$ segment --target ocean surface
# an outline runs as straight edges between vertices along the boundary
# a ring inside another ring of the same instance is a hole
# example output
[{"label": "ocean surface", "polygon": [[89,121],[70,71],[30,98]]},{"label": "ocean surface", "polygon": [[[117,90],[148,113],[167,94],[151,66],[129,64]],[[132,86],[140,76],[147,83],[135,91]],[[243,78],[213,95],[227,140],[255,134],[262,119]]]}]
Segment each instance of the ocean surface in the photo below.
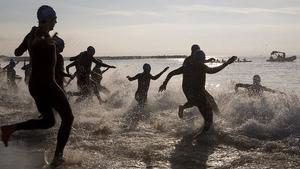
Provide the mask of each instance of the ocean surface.
[{"label": "ocean surface", "polygon": [[[103,76],[102,84],[109,89],[111,93],[101,93],[101,97],[108,101],[100,106],[95,96],[76,105],[74,96],[69,98],[75,119],[71,135],[65,151],[66,163],[56,168],[61,169],[157,169],[202,169],[206,168],[221,169],[265,169],[300,168],[300,58],[291,63],[274,63],[266,62],[266,58],[249,58],[254,62],[246,63],[233,63],[219,73],[207,75],[206,88],[215,99],[221,112],[214,115],[214,126],[211,131],[195,140],[190,136],[203,126],[203,119],[196,108],[186,109],[182,120],[177,117],[178,105],[185,103],[186,99],[181,89],[182,75],[175,76],[170,80],[166,91],[158,94],[158,89],[170,71],[181,66],[184,59],[150,59],[128,60],[104,60],[105,63],[117,66],[117,69],[109,69]],[[0,144],[0,169],[40,169],[46,161],[50,160],[55,148],[57,131],[61,120],[57,114],[57,123],[54,128],[47,130],[25,131],[17,131],[12,137],[7,148]],[[3,72],[0,81],[1,86],[0,95],[0,125],[10,124],[33,118],[38,118],[39,114],[23,80],[16,81],[19,88],[18,92],[10,91],[6,84]],[[155,75],[169,65],[170,69],[157,80],[151,82],[148,97],[148,103],[144,110],[137,109],[134,97],[137,86],[137,81],[128,82],[126,76],[133,76],[141,72],[144,63],[149,63],[152,67],[151,74]],[[242,89],[239,93],[234,93],[234,84],[239,83],[252,83],[252,77],[256,74],[260,74],[263,86],[286,93],[286,94],[265,92],[261,98],[250,98]],[[77,91],[75,79],[65,90],[69,91]],[[19,63],[16,68],[17,74],[23,76],[24,72],[19,69],[24,63]],[[213,67],[220,64],[208,63],[208,66]],[[1,63],[2,67],[7,63]]]}]

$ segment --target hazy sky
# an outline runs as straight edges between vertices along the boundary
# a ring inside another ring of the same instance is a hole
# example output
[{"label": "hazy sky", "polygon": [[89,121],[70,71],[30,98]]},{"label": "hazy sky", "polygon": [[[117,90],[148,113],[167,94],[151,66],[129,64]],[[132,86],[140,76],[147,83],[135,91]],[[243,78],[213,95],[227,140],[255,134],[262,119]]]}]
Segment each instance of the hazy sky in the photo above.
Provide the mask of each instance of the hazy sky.
[{"label": "hazy sky", "polygon": [[198,43],[207,55],[216,56],[244,55],[249,56],[266,56],[273,50],[280,50],[285,51],[289,54],[300,54],[300,0],[294,0],[59,0],[44,1],[30,0],[1,0],[0,5],[0,54],[13,55],[14,50],[30,30],[32,26],[37,25],[36,12],[39,6],[46,4],[51,6],[57,11],[58,22],[54,30],[65,40],[66,46],[63,56],[70,56],[75,55],[84,50],[90,45],[96,46],[96,56],[113,55],[152,55],[189,54],[191,44]]}]

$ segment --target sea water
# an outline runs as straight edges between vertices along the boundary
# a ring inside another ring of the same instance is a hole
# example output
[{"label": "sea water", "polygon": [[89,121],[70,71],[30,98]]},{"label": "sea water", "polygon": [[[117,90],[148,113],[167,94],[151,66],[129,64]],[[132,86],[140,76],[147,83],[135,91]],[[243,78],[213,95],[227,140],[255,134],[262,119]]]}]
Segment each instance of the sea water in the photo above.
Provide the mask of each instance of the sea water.
[{"label": "sea water", "polygon": [[[182,75],[175,76],[169,81],[166,92],[159,93],[158,89],[170,71],[181,66],[184,59],[150,59],[128,60],[104,60],[104,62],[117,67],[116,69],[109,69],[103,76],[102,85],[109,89],[110,94],[100,94],[107,102],[99,106],[96,97],[86,100],[78,104],[73,97],[69,98],[75,118],[71,135],[65,151],[66,163],[58,168],[65,169],[83,169],[154,168],[190,169],[207,168],[237,168],[242,169],[255,168],[300,168],[300,160],[300,59],[290,63],[275,63],[265,62],[266,58],[251,58],[252,62],[246,63],[233,63],[219,73],[207,75],[206,88],[215,99],[221,112],[214,115],[214,126],[209,133],[203,135],[196,141],[191,139],[190,135],[200,129],[203,124],[203,119],[196,108],[186,109],[183,120],[177,117],[178,105],[185,103],[186,99],[181,89]],[[48,158],[55,149],[57,131],[61,120],[57,114],[57,123],[54,128],[47,130],[25,131],[18,131],[12,136],[8,147],[0,146],[0,169],[39,169],[44,157]],[[38,118],[39,114],[23,80],[17,82],[19,89],[17,93],[7,90],[4,76],[1,80],[0,107],[0,125],[10,124],[33,118]],[[148,103],[144,110],[137,109],[134,97],[137,86],[137,81],[129,82],[125,76],[133,76],[141,72],[144,63],[148,63],[152,66],[151,74],[155,75],[169,65],[170,69],[157,80],[151,82],[148,95]],[[235,94],[234,87],[235,83],[252,83],[252,77],[256,74],[260,75],[263,86],[286,93],[286,95],[282,94],[265,92],[261,98],[249,98],[243,90]],[[66,89],[66,91],[77,91],[76,79]],[[17,74],[23,76],[24,72],[20,71],[21,63],[16,68]],[[216,63],[208,63],[207,66],[214,67],[220,65]]]}]

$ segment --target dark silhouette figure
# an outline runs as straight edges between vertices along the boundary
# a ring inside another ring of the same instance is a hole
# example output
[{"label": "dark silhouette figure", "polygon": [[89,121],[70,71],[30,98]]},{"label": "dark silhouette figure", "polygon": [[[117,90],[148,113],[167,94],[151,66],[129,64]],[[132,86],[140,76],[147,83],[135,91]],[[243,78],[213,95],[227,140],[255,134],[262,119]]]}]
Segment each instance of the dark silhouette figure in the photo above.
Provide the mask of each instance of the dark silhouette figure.
[{"label": "dark silhouette figure", "polygon": [[16,77],[16,73],[15,69],[14,69],[17,63],[12,59],[10,59],[10,61],[8,65],[3,68],[3,71],[4,69],[7,73],[7,82],[8,88],[14,91],[17,91],[18,88],[16,82],[15,83]]},{"label": "dark silhouette figure", "polygon": [[62,55],[61,54],[63,51],[65,46],[64,43],[63,39],[62,39],[57,36],[55,36],[54,39],[56,46],[56,55],[57,59],[55,67],[55,79],[58,85],[64,90],[64,84],[63,86],[64,81],[64,77],[70,77],[71,79],[71,75],[68,74],[64,72],[64,60]]},{"label": "dark silhouette figure", "polygon": [[[101,65],[97,64],[96,64],[91,73],[91,78],[95,83],[99,91],[100,91],[107,94],[111,92],[105,87],[106,86],[101,85],[101,82],[103,78],[103,74],[109,69],[109,67],[105,68],[107,69],[101,70]],[[97,60],[102,63],[102,60],[98,59]]]},{"label": "dark silhouette figure", "polygon": [[281,94],[285,94],[285,93],[271,89],[261,85],[261,79],[259,75],[254,75],[253,78],[253,84],[247,84],[237,83],[235,86],[235,91],[238,92],[238,88],[243,88],[247,89],[249,97],[250,96],[262,96],[263,92],[265,91],[273,93],[278,92]]},{"label": "dark silhouette figure", "polygon": [[25,76],[24,81],[27,86],[29,83],[29,81],[31,73],[32,67],[31,68],[31,63],[27,64],[26,65],[26,61],[24,61],[24,63],[23,67],[21,67],[22,71],[23,69],[24,71]]},{"label": "dark silhouette figure", "polygon": [[[159,91],[164,91],[166,88],[168,82],[173,75],[183,74],[182,88],[187,99],[187,103],[182,107],[196,106],[199,110],[204,118],[205,122],[203,130],[208,131],[213,122],[213,118],[212,107],[209,102],[205,88],[206,77],[206,73],[213,74],[218,72],[225,68],[228,65],[232,63],[236,60],[235,56],[232,57],[226,62],[220,66],[212,68],[209,67],[204,64],[205,58],[205,53],[201,50],[197,50],[191,57],[185,60],[183,66],[169,73],[164,83],[160,86]],[[181,111],[179,111],[179,117],[182,117]]]},{"label": "dark silhouette figure", "polygon": [[[192,44],[191,51],[191,55],[184,60],[183,65],[184,66],[188,66],[188,65],[193,63],[193,55],[198,51],[200,51],[202,56],[203,57],[205,58],[206,56],[204,52],[200,49],[199,45],[195,45],[197,44],[193,45]],[[206,89],[205,92],[205,93],[209,103],[214,113],[219,114],[220,112],[218,106],[213,97]],[[184,109],[193,107],[193,103],[192,105],[189,101],[183,105],[181,105],[179,106],[179,110],[178,114],[181,119],[183,117],[183,113]],[[216,60],[213,58],[211,58],[207,60],[203,60],[203,64],[204,63],[214,62]]]},{"label": "dark silhouette figure", "polygon": [[74,117],[73,116],[71,108],[63,91],[57,84],[55,80],[56,49],[54,39],[49,35],[49,31],[53,30],[56,23],[56,12],[50,6],[44,5],[37,10],[37,16],[39,23],[39,27],[33,27],[29,33],[26,36],[21,44],[15,51],[15,56],[21,56],[27,49],[29,52],[32,70],[29,82],[29,89],[30,93],[34,99],[38,110],[42,115],[40,119],[34,119],[19,123],[1,127],[2,133],[2,140],[7,147],[10,136],[16,131],[21,130],[46,129],[51,128],[55,123],[55,119],[53,109],[57,111],[61,118],[61,124],[58,133],[56,150],[52,164],[59,164],[63,162],[63,152],[69,137]]},{"label": "dark silhouette figure", "polygon": [[151,66],[147,63],[143,65],[143,68],[144,72],[142,73],[140,73],[133,77],[127,76],[127,77],[129,81],[138,80],[138,88],[135,94],[135,98],[139,105],[140,106],[144,106],[147,100],[147,95],[150,84],[150,80],[157,80],[164,72],[168,70],[169,67],[167,67],[162,71],[158,74],[154,76],[150,74],[151,68]]},{"label": "dark silhouette figure", "polygon": [[74,66],[75,66],[76,69],[77,85],[79,89],[79,92],[69,92],[70,95],[77,96],[81,96],[75,102],[79,102],[85,99],[90,95],[92,90],[98,99],[100,104],[104,101],[100,97],[99,91],[95,82],[90,79],[92,62],[99,65],[103,67],[113,68],[117,68],[115,66],[111,66],[100,62],[92,56],[95,54],[95,50],[92,46],[88,46],[87,51],[82,52],[78,55],[69,59],[74,62],[66,66],[66,70],[69,75],[69,69]]}]

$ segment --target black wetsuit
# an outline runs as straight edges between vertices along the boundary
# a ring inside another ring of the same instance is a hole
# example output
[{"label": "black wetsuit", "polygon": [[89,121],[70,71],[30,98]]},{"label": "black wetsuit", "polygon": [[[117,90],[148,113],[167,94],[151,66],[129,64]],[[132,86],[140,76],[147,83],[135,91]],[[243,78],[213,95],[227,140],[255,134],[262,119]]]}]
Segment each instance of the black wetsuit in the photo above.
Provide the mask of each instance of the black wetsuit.
[{"label": "black wetsuit", "polygon": [[135,94],[135,98],[139,105],[144,106],[147,101],[147,96],[150,84],[150,80],[156,80],[169,68],[165,68],[163,71],[158,74],[154,76],[153,77],[150,73],[150,71],[145,71],[142,73],[140,73],[133,77],[128,77],[128,80],[132,81],[134,80],[138,80],[138,88]]},{"label": "black wetsuit", "polygon": [[141,73],[137,75],[136,76],[136,77],[138,81],[138,88],[135,94],[135,98],[137,102],[141,105],[143,105],[145,104],[147,100],[147,96],[150,84],[150,80],[154,78],[153,77],[150,73],[147,73],[143,72],[145,73]]},{"label": "black wetsuit", "polygon": [[41,32],[38,27],[33,27],[31,31],[25,38],[21,44],[15,51],[15,56],[20,56],[27,50],[29,51],[30,59],[32,67],[32,70],[29,82],[29,89],[30,93],[34,99],[38,110],[42,115],[40,119],[34,119],[30,120],[20,123],[16,124],[17,131],[18,130],[47,129],[55,125],[55,119],[53,109],[57,111],[60,116],[62,120],[60,128],[58,133],[57,144],[55,155],[62,153],[68,139],[71,130],[71,126],[73,122],[73,115],[68,101],[63,91],[57,84],[55,80],[56,51],[54,42],[50,38],[49,34]]},{"label": "black wetsuit", "polygon": [[[195,106],[193,103],[193,96],[192,96],[194,92],[192,91],[191,90],[190,84],[188,78],[183,78],[182,86],[183,90],[184,93],[188,101],[185,104],[186,107],[190,107]],[[212,95],[205,89],[205,93],[207,101],[211,107],[214,112],[218,114],[219,113],[219,109],[217,104],[214,99]],[[185,59],[183,63],[183,67],[189,67],[190,64],[193,64],[195,58],[194,58],[191,56],[190,56],[186,58]],[[189,76],[189,74],[194,74],[191,72],[186,72],[184,76]],[[202,50],[201,52],[202,54],[205,59],[205,54]],[[194,71],[191,69],[187,68],[187,70]]]},{"label": "black wetsuit", "polygon": [[7,81],[8,87],[14,90],[17,90],[17,85],[15,81],[16,77],[16,72],[14,68],[16,66],[12,66],[11,64],[8,65],[2,69],[7,70]]}]

